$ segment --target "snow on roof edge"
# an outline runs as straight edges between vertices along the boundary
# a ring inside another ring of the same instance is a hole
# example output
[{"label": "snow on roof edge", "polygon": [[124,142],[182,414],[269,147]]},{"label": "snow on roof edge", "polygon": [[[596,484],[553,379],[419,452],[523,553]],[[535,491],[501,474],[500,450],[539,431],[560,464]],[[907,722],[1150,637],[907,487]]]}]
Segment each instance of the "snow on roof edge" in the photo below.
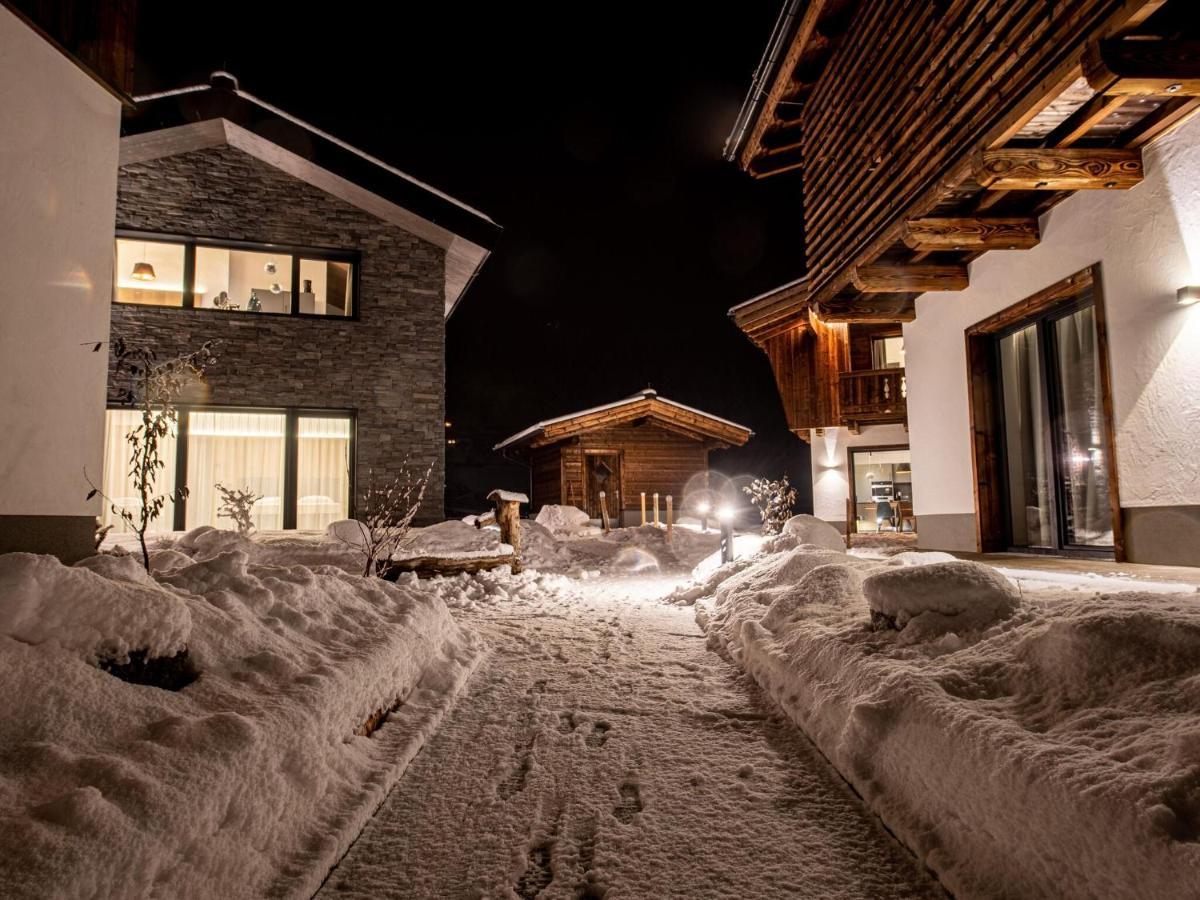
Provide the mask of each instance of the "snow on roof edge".
[{"label": "snow on roof edge", "polygon": [[566,414],[540,421],[494,445],[493,450],[500,450],[554,424],[594,413],[617,408],[645,399],[656,399],[667,404],[747,432],[751,436],[755,435],[753,430],[746,426],[661,396],[652,389],[647,389],[624,399]]},{"label": "snow on roof edge", "polygon": [[731,315],[738,310],[779,293],[783,291],[796,286],[808,280],[807,273],[789,282],[785,283],[737,304],[731,307],[727,311],[727,315]]}]

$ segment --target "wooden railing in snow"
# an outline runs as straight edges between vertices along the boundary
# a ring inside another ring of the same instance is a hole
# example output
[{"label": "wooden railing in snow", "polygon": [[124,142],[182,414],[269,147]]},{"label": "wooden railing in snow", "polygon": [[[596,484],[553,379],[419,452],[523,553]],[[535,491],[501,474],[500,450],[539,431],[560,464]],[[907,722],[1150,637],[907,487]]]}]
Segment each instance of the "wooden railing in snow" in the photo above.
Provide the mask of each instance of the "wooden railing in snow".
[{"label": "wooden railing in snow", "polygon": [[894,423],[906,423],[907,415],[905,370],[901,368],[853,371],[841,373],[839,379],[840,416],[842,425],[855,432],[863,425]]}]

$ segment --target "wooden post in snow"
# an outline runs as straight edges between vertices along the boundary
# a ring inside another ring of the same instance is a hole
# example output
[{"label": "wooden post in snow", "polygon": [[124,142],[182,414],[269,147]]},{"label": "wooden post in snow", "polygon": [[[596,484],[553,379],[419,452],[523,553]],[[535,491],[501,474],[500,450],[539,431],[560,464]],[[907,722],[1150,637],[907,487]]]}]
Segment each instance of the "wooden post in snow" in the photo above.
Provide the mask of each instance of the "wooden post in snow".
[{"label": "wooden post in snow", "polygon": [[667,540],[670,541],[673,533],[673,499],[672,495],[666,495],[666,511],[667,521],[666,525],[667,535]]},{"label": "wooden post in snow", "polygon": [[487,498],[495,504],[497,525],[499,525],[501,541],[513,547],[513,560],[511,567],[514,574],[520,573],[523,569],[520,557],[520,504],[529,502],[528,497],[524,494],[494,489]]},{"label": "wooden post in snow", "polygon": [[655,527],[660,527],[659,500],[659,494],[655,491],[653,494],[653,523]]},{"label": "wooden post in snow", "polygon": [[647,524],[646,499],[646,493],[641,491],[640,496],[641,520],[641,525],[644,526]]},{"label": "wooden post in snow", "polygon": [[847,550],[851,545],[851,535],[854,529],[857,518],[857,512],[850,498],[847,498],[846,505],[846,530],[845,539]]},{"label": "wooden post in snow", "polygon": [[600,490],[599,497],[602,527],[604,533],[608,534],[611,530],[608,510],[606,500],[606,493]]}]

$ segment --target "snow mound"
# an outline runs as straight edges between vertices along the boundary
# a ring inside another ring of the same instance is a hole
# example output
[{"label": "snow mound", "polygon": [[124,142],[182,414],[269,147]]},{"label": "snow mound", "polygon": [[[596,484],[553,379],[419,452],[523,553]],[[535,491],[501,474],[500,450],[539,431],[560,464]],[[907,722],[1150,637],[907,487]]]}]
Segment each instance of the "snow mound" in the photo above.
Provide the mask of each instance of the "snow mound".
[{"label": "snow mound", "polygon": [[782,533],[795,536],[800,544],[808,544],[817,546],[825,549],[845,551],[846,547],[845,540],[839,531],[828,523],[811,515],[801,514],[791,517],[784,525]]},{"label": "snow mound", "polygon": [[[186,604],[175,595],[153,584],[132,557],[97,557],[87,566],[69,568],[53,557],[22,553],[0,555],[0,633],[30,645],[57,644],[93,666],[101,660],[128,663],[130,651],[144,650],[149,658],[175,655],[186,646],[193,622]],[[112,572],[111,579],[95,570]]]},{"label": "snow mound", "polygon": [[366,526],[358,520],[352,519],[344,519],[329,523],[326,528],[326,535],[329,539],[339,541],[352,547],[359,548],[364,547],[366,534]]},{"label": "snow mound", "polygon": [[551,532],[571,532],[580,530],[589,524],[590,518],[586,512],[570,505],[559,505],[547,504],[541,508],[535,520],[536,523]]},{"label": "snow mound", "polygon": [[647,551],[638,547],[627,547],[618,551],[613,560],[611,567],[616,570],[631,573],[641,573],[658,572],[660,568],[658,559]]},{"label": "snow mound", "polygon": [[457,558],[475,555],[497,555],[511,552],[511,547],[501,543],[498,529],[493,527],[478,528],[458,520],[448,520],[425,528],[413,529],[405,539],[396,554],[396,558],[430,556],[442,558]]},{"label": "snow mound", "polygon": [[904,551],[888,557],[888,561],[891,565],[902,566],[922,566],[936,563],[953,562],[957,560],[952,554],[939,551]]},{"label": "snow mound", "polygon": [[936,638],[948,633],[978,632],[1011,616],[1019,608],[1020,598],[1017,589],[1005,576],[988,566],[975,562],[956,560],[920,566],[906,566],[873,574],[864,581],[863,588],[874,621],[901,630],[903,642],[909,643]]},{"label": "snow mound", "polygon": [[775,597],[761,621],[762,626],[768,630],[774,632],[795,621],[815,605],[851,610],[860,613],[865,617],[869,611],[863,591],[863,584],[871,569],[852,563],[832,563],[817,566],[806,573],[792,590],[782,593]]}]

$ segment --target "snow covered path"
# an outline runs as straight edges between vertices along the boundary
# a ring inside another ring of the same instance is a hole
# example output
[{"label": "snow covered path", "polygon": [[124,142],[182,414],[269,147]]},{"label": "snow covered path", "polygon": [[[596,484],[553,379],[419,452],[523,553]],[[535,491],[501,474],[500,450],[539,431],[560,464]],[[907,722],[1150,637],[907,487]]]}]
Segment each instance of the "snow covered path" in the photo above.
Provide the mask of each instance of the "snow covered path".
[{"label": "snow covered path", "polygon": [[493,648],[436,736],[429,742],[321,892],[320,897],[520,898],[904,898],[945,896],[798,733],[778,715],[748,678],[707,650],[691,610],[657,603],[675,582],[648,577],[577,583],[578,594],[550,593],[455,613],[483,633]]}]

